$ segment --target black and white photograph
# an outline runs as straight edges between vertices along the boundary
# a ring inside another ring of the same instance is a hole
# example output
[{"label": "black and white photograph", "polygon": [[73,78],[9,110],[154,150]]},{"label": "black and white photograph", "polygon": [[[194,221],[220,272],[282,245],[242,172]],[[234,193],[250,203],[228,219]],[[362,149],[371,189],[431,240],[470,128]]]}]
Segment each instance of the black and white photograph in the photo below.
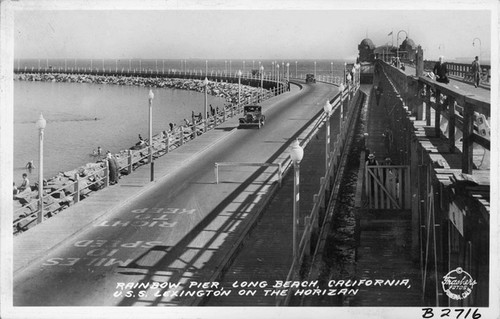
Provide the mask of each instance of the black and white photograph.
[{"label": "black and white photograph", "polygon": [[402,1],[193,0],[179,1],[1,0],[0,7],[0,132],[1,318],[333,318],[498,318],[498,215],[489,213],[498,211],[498,180],[498,147],[496,136],[498,93],[499,6],[496,0]]}]

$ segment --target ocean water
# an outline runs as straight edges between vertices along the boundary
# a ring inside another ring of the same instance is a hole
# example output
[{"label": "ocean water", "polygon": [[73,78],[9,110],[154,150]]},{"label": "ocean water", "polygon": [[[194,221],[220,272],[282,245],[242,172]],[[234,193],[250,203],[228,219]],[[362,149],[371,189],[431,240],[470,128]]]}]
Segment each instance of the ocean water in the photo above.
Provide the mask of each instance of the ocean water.
[{"label": "ocean water", "polygon": [[[44,138],[44,178],[51,178],[61,171],[71,170],[95,160],[91,155],[94,149],[101,145],[102,150],[117,153],[134,145],[138,140],[138,134],[148,137],[148,88],[107,84],[14,81],[14,181],[19,185],[22,173],[27,172],[33,182],[39,178],[37,168],[30,173],[25,168],[26,163],[32,159],[38,168],[39,137],[35,124],[41,112],[47,121]],[[190,119],[192,110],[197,114],[204,111],[204,94],[198,92],[174,89],[154,89],[155,95],[153,106],[153,135],[167,129],[170,122],[181,124],[184,118]],[[104,60],[105,69],[114,67],[151,69],[166,70],[170,69],[183,70],[205,70],[205,60],[134,60]],[[220,60],[208,60],[208,70],[229,71],[233,73],[239,69],[246,72],[259,66],[258,61],[246,61],[243,69],[243,60],[230,61]],[[332,75],[339,76],[343,74],[344,61],[332,61],[322,60],[316,62],[316,75]],[[42,68],[48,66],[66,68],[75,67],[90,68],[90,60],[49,59],[40,61]],[[297,60],[297,75],[314,72],[314,61],[303,61]],[[38,59],[16,61],[15,67],[38,68]],[[224,99],[208,95],[208,103],[215,107],[221,107],[226,103]],[[265,60],[260,62],[269,73],[272,67],[271,60]],[[92,68],[102,68],[103,60],[92,60]],[[295,77],[295,61],[290,61],[290,76]]]},{"label": "ocean water", "polygon": [[[25,164],[32,159],[38,167],[39,137],[35,124],[42,112],[47,124],[44,134],[44,177],[49,178],[61,171],[70,170],[96,160],[91,155],[94,149],[101,145],[102,150],[117,153],[134,145],[138,140],[138,133],[147,138],[149,131],[149,113],[148,96],[149,88],[106,84],[85,84],[45,82],[14,81],[14,181],[20,182],[22,173],[26,172]],[[169,123],[182,124],[184,118],[191,120],[191,112],[204,112],[204,94],[192,91],[154,88],[155,97],[153,101],[153,135],[167,129]],[[225,105],[225,99],[208,95],[208,101],[213,107]],[[33,169],[31,179],[37,181],[38,171]]]}]

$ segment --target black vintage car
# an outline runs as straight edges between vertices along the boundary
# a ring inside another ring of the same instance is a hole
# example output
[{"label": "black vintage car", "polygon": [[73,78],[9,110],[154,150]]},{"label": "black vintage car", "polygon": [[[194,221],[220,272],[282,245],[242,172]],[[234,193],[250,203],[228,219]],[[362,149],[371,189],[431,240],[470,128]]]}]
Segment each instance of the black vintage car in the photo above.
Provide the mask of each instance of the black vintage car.
[{"label": "black vintage car", "polygon": [[265,117],[262,113],[262,107],[257,105],[249,105],[244,107],[244,112],[243,117],[239,118],[239,126],[257,125],[260,129],[265,123]]},{"label": "black vintage car", "polygon": [[316,83],[316,80],[314,74],[306,74],[306,83]]}]

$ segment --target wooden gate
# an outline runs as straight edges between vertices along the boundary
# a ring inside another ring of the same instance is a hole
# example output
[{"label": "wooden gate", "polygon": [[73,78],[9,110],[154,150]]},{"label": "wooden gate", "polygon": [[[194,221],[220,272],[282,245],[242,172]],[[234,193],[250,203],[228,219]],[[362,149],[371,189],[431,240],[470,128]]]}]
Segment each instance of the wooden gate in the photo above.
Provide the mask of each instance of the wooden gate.
[{"label": "wooden gate", "polygon": [[410,171],[409,166],[400,166],[396,165],[386,166],[367,166],[365,168],[365,193],[367,200],[369,209],[411,209]]}]

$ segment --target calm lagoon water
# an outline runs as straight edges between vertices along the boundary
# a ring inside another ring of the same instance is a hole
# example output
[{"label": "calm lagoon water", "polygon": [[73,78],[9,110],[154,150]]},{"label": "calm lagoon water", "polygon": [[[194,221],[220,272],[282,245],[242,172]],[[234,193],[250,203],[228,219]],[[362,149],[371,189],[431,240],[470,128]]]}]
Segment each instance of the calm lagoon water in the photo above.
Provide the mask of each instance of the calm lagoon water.
[{"label": "calm lagoon water", "polygon": [[[92,84],[14,81],[14,181],[20,184],[22,173],[27,172],[24,165],[32,159],[38,169],[38,131],[35,124],[41,112],[47,121],[44,138],[44,178],[51,178],[61,171],[71,170],[95,160],[90,154],[100,145],[104,151],[110,150],[113,154],[128,148],[138,142],[138,133],[147,139],[148,133],[148,97],[149,87],[122,86],[109,84]],[[169,123],[182,124],[184,118],[191,120],[192,109],[197,114],[204,110],[204,94],[192,91],[161,88],[156,88],[153,103],[153,135],[167,129]],[[208,101],[213,107],[225,105],[225,99],[208,95]],[[31,172],[31,181],[37,180],[37,168]]]}]

